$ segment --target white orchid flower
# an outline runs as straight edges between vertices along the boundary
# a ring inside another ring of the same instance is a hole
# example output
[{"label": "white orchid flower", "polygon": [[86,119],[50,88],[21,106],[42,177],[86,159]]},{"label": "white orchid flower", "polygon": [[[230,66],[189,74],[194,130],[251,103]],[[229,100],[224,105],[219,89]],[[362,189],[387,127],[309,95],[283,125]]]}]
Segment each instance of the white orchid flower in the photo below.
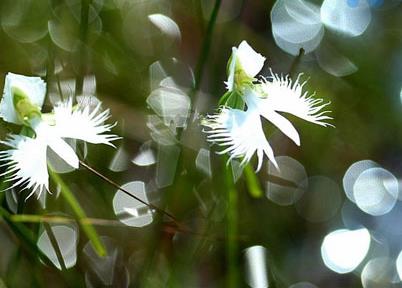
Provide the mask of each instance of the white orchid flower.
[{"label": "white orchid flower", "polygon": [[[10,99],[3,98],[4,108],[2,115],[3,119],[11,119],[9,123],[16,119],[18,123],[30,127],[34,133],[34,137],[12,134],[4,141],[0,142],[11,149],[0,152],[0,160],[9,168],[0,176],[6,176],[8,181],[14,181],[12,188],[20,185],[25,189],[32,189],[31,195],[37,191],[38,197],[45,190],[49,191],[49,180],[47,158],[47,148],[51,149],[68,164],[74,168],[78,168],[79,160],[74,150],[65,142],[65,138],[82,140],[91,143],[115,146],[110,142],[120,138],[115,135],[107,134],[114,125],[102,124],[110,117],[109,110],[100,112],[101,106],[100,102],[91,112],[88,106],[82,107],[78,105],[73,107],[71,99],[56,104],[52,113],[48,114],[39,113],[43,102],[34,102],[38,95],[20,87],[17,85],[5,86],[4,97],[9,94]],[[4,115],[13,115],[14,118],[4,117]],[[32,87],[33,91],[37,91],[38,87]],[[43,85],[38,80],[36,85]],[[9,88],[13,91],[5,91]]]},{"label": "white orchid flower", "polygon": [[284,77],[273,74],[267,79],[263,79],[260,83],[255,85],[254,89],[247,88],[242,95],[247,107],[246,111],[227,107],[223,107],[217,115],[208,115],[206,119],[202,124],[210,129],[206,131],[208,141],[227,147],[220,154],[228,153],[230,156],[229,161],[233,158],[243,158],[241,165],[247,164],[256,151],[258,160],[257,171],[261,168],[263,160],[265,154],[272,163],[278,168],[272,149],[264,134],[262,127],[261,116],[273,124],[298,145],[300,145],[300,138],[298,133],[290,121],[277,112],[282,112],[292,114],[300,118],[313,123],[324,126],[330,126],[324,121],[332,118],[326,115],[330,111],[322,111],[322,109],[330,103],[323,103],[323,99],[315,99],[307,92],[303,92],[303,87],[305,83],[300,83],[300,77],[293,83],[289,77]]},{"label": "white orchid flower", "polygon": [[232,49],[232,54],[228,64],[228,79],[225,83],[228,91],[233,91],[236,87],[244,84],[244,82],[253,82],[255,76],[260,72],[263,67],[266,58],[261,55],[254,50],[246,41],[242,41],[238,48],[234,47]]}]

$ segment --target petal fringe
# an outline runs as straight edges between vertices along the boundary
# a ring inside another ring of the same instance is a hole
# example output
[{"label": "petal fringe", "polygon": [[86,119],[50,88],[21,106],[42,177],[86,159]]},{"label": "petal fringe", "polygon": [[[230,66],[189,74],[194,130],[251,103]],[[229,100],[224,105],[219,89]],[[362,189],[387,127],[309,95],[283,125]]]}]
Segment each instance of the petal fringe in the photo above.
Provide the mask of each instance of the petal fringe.
[{"label": "petal fringe", "polygon": [[211,142],[224,147],[222,151],[216,152],[219,154],[224,154],[228,153],[230,156],[229,161],[235,158],[243,158],[241,165],[248,163],[256,151],[258,160],[257,171],[261,168],[264,154],[277,166],[274,156],[273,150],[266,139],[262,128],[260,116],[256,110],[250,109],[243,111],[237,109],[227,108],[222,108],[219,114],[212,115],[208,115],[202,125],[210,129],[205,131],[207,135],[207,141]]},{"label": "petal fringe", "polygon": [[262,78],[261,85],[262,90],[265,95],[259,99],[260,102],[258,106],[262,109],[271,109],[280,112],[290,113],[302,119],[325,127],[328,126],[334,126],[326,122],[326,120],[334,119],[326,114],[331,112],[329,111],[321,111],[331,103],[329,102],[324,103],[324,100],[320,98],[314,98],[315,94],[308,95],[308,92],[303,92],[303,87],[307,81],[300,83],[300,78],[303,74],[299,74],[295,81],[293,82],[288,75],[284,76],[273,73],[271,69],[271,76],[269,77],[270,81],[266,78]]}]

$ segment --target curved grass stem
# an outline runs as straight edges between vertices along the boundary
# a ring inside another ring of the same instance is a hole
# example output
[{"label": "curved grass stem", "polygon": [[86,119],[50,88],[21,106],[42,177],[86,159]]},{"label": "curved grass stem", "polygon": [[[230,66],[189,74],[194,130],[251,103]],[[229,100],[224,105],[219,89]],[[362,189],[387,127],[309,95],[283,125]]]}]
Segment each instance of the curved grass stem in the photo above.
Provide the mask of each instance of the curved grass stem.
[{"label": "curved grass stem", "polygon": [[298,66],[301,60],[305,53],[305,50],[302,48],[300,48],[299,53],[295,58],[293,61],[289,70],[289,75],[292,79],[294,77]]},{"label": "curved grass stem", "polygon": [[210,49],[212,38],[213,31],[221,4],[222,0],[216,0],[212,11],[211,14],[206,31],[206,33],[201,50],[200,55],[197,62],[195,70],[195,80],[194,91],[197,91],[200,87],[204,69],[206,64]]},{"label": "curved grass stem", "polygon": [[70,189],[61,178],[58,174],[49,169],[49,173],[52,179],[60,186],[61,190],[61,194],[63,198],[64,198],[71,208],[76,217],[77,220],[82,229],[92,244],[94,249],[99,256],[106,256],[106,250],[99,237],[93,225],[84,221],[87,217],[84,211]]},{"label": "curved grass stem", "polygon": [[134,195],[127,190],[123,188],[122,187],[122,186],[118,184],[101,173],[81,160],[80,161],[80,165],[100,178],[129,196],[150,208],[168,217],[179,226],[181,226],[180,222],[176,219],[177,218],[168,212],[150,203],[149,203]]}]

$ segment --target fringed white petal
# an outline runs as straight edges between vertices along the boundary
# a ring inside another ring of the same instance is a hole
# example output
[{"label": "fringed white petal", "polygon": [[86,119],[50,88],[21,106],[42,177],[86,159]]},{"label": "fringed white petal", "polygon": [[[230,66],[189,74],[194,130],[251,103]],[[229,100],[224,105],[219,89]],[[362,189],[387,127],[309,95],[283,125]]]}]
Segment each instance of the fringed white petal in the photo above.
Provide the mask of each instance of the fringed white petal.
[{"label": "fringed white petal", "polygon": [[115,124],[108,124],[104,125],[103,123],[110,117],[109,110],[106,110],[100,113],[101,107],[101,103],[99,103],[91,112],[88,106],[81,108],[73,109],[71,98],[69,101],[57,103],[54,108],[55,118],[55,124],[54,126],[59,136],[63,138],[70,138],[77,139],[96,144],[106,144],[114,147],[114,145],[110,142],[121,138],[112,134],[104,134],[110,131]]},{"label": "fringed white petal", "polygon": [[259,171],[262,165],[264,154],[277,166],[274,156],[273,150],[266,139],[262,128],[260,115],[256,109],[249,109],[246,111],[228,108],[222,108],[219,114],[213,115],[208,115],[206,121],[202,124],[210,129],[203,131],[208,134],[207,139],[209,141],[225,147],[225,149],[217,153],[222,154],[228,153],[230,156],[229,161],[234,158],[243,158],[241,164],[243,165],[249,162],[254,153],[257,153],[258,160],[257,171]]},{"label": "fringed white petal", "polygon": [[11,188],[21,185],[25,189],[29,189],[32,191],[28,197],[30,197],[34,192],[38,192],[38,198],[44,190],[48,190],[48,174],[46,156],[47,143],[42,137],[32,138],[24,136],[11,134],[5,141],[1,141],[1,143],[11,148],[11,149],[0,152],[0,161],[3,162],[3,166],[8,166],[7,170],[1,176],[6,176],[7,180],[5,181],[12,181],[14,182]]},{"label": "fringed white petal", "polygon": [[265,118],[269,121],[279,129],[287,136],[293,141],[294,141],[296,145],[300,146],[300,139],[299,135],[297,131],[294,127],[291,122],[281,115],[273,110],[272,108],[264,103],[266,100],[258,96],[254,91],[248,90],[244,96],[245,101],[248,107],[253,107],[253,109],[258,110],[259,114]]},{"label": "fringed white petal", "polygon": [[259,106],[262,111],[266,109],[275,110],[275,111],[289,113],[307,121],[323,126],[333,126],[325,121],[333,118],[326,114],[332,111],[323,111],[323,108],[330,104],[330,102],[324,103],[324,100],[320,98],[315,98],[307,92],[303,92],[303,87],[306,82],[300,83],[300,74],[294,82],[287,76],[275,74],[271,71],[270,81],[264,78],[261,83],[261,87],[266,97],[261,98]]}]

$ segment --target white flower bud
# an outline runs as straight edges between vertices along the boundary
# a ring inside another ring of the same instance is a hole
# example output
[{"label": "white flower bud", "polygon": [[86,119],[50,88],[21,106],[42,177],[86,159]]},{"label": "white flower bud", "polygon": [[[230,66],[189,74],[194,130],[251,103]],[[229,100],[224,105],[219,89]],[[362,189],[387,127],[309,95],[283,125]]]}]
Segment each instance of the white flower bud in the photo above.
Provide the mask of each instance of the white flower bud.
[{"label": "white flower bud", "polygon": [[27,103],[31,103],[34,107],[31,107],[35,110],[40,111],[43,104],[46,92],[46,83],[39,77],[32,77],[11,73],[6,74],[3,96],[0,103],[0,117],[4,119],[4,121],[11,123],[22,125],[23,124],[23,120],[20,114],[16,109],[14,99],[14,92],[18,91],[20,95],[26,96],[28,99]]}]

